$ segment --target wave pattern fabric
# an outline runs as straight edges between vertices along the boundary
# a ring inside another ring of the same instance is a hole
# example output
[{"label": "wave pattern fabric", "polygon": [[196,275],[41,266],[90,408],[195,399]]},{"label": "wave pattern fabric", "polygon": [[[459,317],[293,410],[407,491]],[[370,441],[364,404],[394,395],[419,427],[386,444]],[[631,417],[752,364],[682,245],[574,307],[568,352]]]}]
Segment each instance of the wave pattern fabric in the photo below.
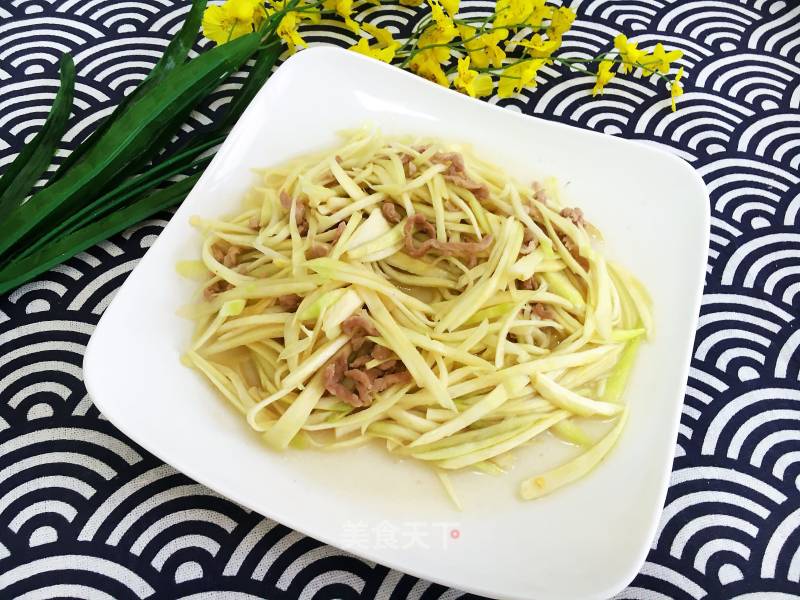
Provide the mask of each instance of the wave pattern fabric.
[{"label": "wave pattern fabric", "polygon": [[[678,112],[670,113],[668,96],[658,79],[615,79],[601,98],[591,99],[592,78],[549,67],[541,71],[539,89],[498,103],[519,111],[664,147],[690,162],[701,173],[711,193],[712,229],[705,292],[666,509],[645,566],[620,599],[800,598],[800,50],[800,5],[789,0],[574,0],[579,19],[564,43],[572,57],[587,58],[611,47],[614,35],[621,30],[648,49],[658,40],[684,51],[685,89]],[[302,598],[455,599],[466,595],[360,560],[239,507],[159,462],[111,426],[93,406],[82,383],[81,358],[100,314],[170,217],[165,213],[100,244],[0,299],[0,598]],[[0,171],[41,126],[57,88],[57,58],[66,50],[74,55],[78,73],[75,106],[60,161],[155,63],[189,8],[186,0],[4,0],[0,5]],[[185,130],[206,126],[224,112],[230,92],[242,83],[242,75],[232,78],[190,120]],[[413,21],[416,8],[365,5],[360,16],[405,31]],[[306,35],[314,43],[353,44],[351,33],[324,24]],[[492,2],[464,0],[462,11],[491,11]],[[625,164],[607,177],[624,176]]]}]

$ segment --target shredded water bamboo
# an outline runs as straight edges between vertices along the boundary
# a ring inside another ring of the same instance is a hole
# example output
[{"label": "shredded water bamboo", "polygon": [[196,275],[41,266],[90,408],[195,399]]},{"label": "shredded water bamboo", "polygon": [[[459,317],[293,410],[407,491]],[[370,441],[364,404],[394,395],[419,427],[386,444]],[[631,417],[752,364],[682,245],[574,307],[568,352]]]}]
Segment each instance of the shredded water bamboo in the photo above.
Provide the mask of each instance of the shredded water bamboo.
[{"label": "shredded water bamboo", "polygon": [[[337,449],[382,440],[388,451],[432,465],[457,505],[446,471],[466,469],[499,474],[509,466],[509,454],[548,431],[581,447],[582,454],[558,468],[526,479],[519,488],[522,498],[537,498],[585,475],[600,463],[617,441],[628,413],[620,398],[640,341],[654,332],[649,299],[644,287],[622,268],[606,260],[598,248],[599,232],[575,209],[563,206],[554,182],[524,186],[462,148],[427,139],[390,138],[368,129],[346,133],[342,146],[260,172],[260,184],[250,192],[240,213],[222,221],[192,217],[204,237],[201,260],[179,265],[179,272],[203,280],[195,302],[182,312],[196,321],[196,334],[183,360],[201,372],[273,448],[302,447]],[[613,421],[605,435],[595,440],[582,427],[586,420]]]}]

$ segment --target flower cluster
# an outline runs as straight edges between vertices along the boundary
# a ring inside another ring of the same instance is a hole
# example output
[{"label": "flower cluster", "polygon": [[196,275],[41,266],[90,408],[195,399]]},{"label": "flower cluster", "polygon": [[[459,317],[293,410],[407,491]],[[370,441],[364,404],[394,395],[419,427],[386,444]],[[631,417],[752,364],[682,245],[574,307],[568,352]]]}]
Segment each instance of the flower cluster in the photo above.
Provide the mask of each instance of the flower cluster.
[{"label": "flower cluster", "polygon": [[[247,33],[261,30],[266,20],[277,14],[280,18],[275,32],[292,51],[305,45],[298,29],[302,24],[319,22],[322,14],[338,17],[350,31],[359,36],[358,42],[350,47],[352,51],[411,71],[444,87],[452,87],[472,97],[486,97],[494,93],[503,98],[519,94],[523,89],[536,87],[540,69],[549,64],[564,66],[572,71],[595,74],[594,95],[600,94],[614,77],[628,75],[656,75],[666,82],[672,99],[672,110],[676,109],[675,101],[682,93],[683,68],[678,69],[671,80],[672,64],[683,56],[680,50],[667,51],[660,42],[650,51],[639,49],[637,43],[620,34],[615,38],[613,49],[591,58],[569,58],[556,54],[577,16],[570,8],[550,6],[546,0],[497,0],[494,12],[487,16],[459,15],[459,0],[426,0],[428,9],[423,11],[406,40],[396,40],[390,30],[368,23],[359,23],[353,18],[354,0],[257,0],[227,0],[223,5],[208,7],[203,22],[204,35],[219,44]],[[422,6],[422,0],[398,0],[407,6]],[[381,0],[360,0],[377,4]]]}]

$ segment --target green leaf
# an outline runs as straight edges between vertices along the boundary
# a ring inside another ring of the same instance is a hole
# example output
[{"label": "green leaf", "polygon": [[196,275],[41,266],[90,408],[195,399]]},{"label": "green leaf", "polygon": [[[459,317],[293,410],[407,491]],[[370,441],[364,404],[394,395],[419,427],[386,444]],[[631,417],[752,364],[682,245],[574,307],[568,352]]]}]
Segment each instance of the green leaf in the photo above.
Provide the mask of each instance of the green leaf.
[{"label": "green leaf", "polygon": [[19,207],[50,164],[58,144],[64,132],[69,117],[73,99],[75,76],[75,67],[71,56],[65,53],[60,60],[60,86],[48,116],[42,128],[32,141],[27,145],[8,168],[0,181],[0,223],[11,212]]},{"label": "green leaf", "polygon": [[196,158],[204,151],[222,142],[224,137],[219,136],[203,144],[197,144],[173,156],[138,176],[129,178],[120,185],[100,196],[65,219],[59,222],[32,243],[24,248],[14,259],[23,258],[33,254],[53,240],[64,234],[72,232],[91,223],[127,201],[155,188],[175,175],[182,174],[191,168],[204,167],[214,156]]},{"label": "green leaf", "polygon": [[185,62],[189,51],[192,47],[197,37],[202,21],[203,14],[208,0],[193,0],[188,14],[179,32],[171,41],[160,59],[149,75],[150,85],[154,85],[163,79],[165,75]]},{"label": "green leaf", "polygon": [[232,102],[220,126],[222,130],[232,127],[270,76],[280,54],[282,46],[277,46],[273,48],[267,48],[260,50],[256,56],[255,63],[244,84]]},{"label": "green leaf", "polygon": [[113,112],[101,122],[97,129],[72,152],[62,164],[54,176],[53,181],[61,178],[105,133],[113,122],[126,110],[130,103],[144,95],[173,70],[184,63],[193,44],[196,39],[206,4],[206,0],[193,0],[189,13],[177,35],[172,39],[159,61],[144,80],[116,106]]},{"label": "green leaf", "polygon": [[222,79],[240,67],[256,50],[260,43],[260,35],[253,33],[207,51],[195,59],[175,69],[170,76],[129,106],[74,166],[59,180],[33,196],[30,201],[14,210],[0,227],[0,253],[4,253],[18,242],[38,224],[46,219],[50,226],[67,217],[91,200],[95,193],[120,176],[131,162],[138,160],[151,149],[152,140],[169,129],[176,128],[175,117],[190,108]]},{"label": "green leaf", "polygon": [[200,174],[195,174],[162,190],[150,194],[132,205],[114,212],[100,220],[61,238],[30,256],[14,263],[0,270],[0,294],[5,293],[97,243],[158,212],[181,202],[199,179]]}]

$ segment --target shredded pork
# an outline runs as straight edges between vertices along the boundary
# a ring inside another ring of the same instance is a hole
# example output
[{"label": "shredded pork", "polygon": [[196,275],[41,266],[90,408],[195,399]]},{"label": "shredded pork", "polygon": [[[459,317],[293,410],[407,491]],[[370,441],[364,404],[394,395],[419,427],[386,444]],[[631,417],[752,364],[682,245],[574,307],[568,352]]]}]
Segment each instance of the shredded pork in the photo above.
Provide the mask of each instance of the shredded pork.
[{"label": "shredded pork", "polygon": [[432,163],[445,165],[447,168],[443,173],[443,177],[455,185],[465,189],[473,193],[476,198],[483,200],[489,199],[489,190],[487,185],[476,181],[467,175],[465,163],[461,154],[454,152],[436,153],[430,159]]},{"label": "shredded pork", "polygon": [[288,295],[280,296],[277,300],[279,305],[287,311],[290,312],[295,312],[302,301],[302,299],[299,295],[295,294],[290,294]]},{"label": "shredded pork", "polygon": [[[484,252],[491,246],[494,238],[490,235],[485,236],[482,240],[474,242],[443,242],[437,239],[434,226],[428,221],[424,215],[418,213],[408,218],[404,227],[404,248],[407,254],[416,258],[423,256],[430,251],[435,250],[444,255],[451,256],[459,256],[466,259],[471,264],[475,263],[478,255]],[[418,227],[427,238],[419,245],[413,237]]]},{"label": "shredded pork", "polygon": [[551,306],[541,303],[536,303],[532,305],[532,311],[534,315],[543,320],[551,320],[555,318],[555,313]]},{"label": "shredded pork", "polygon": [[[323,379],[326,390],[341,400],[357,408],[369,406],[375,395],[396,384],[410,382],[412,378],[404,366],[389,349],[370,342],[371,348],[365,346],[357,348],[352,342],[343,348],[326,366],[323,372]],[[359,320],[351,323],[354,333],[363,332],[365,323],[360,319],[369,319],[363,316],[357,316]],[[375,368],[365,369],[366,364],[372,360],[382,360],[387,361]]]},{"label": "shredded pork", "polygon": [[344,221],[340,221],[335,231],[334,236],[331,243],[336,244],[341,237],[346,227],[346,223]]},{"label": "shredded pork", "polygon": [[402,216],[398,213],[396,205],[392,202],[387,201],[382,204],[381,208],[381,212],[388,222],[395,224],[399,223],[402,219]]},{"label": "shredded pork", "polygon": [[243,248],[236,246],[230,246],[224,256],[222,260],[223,265],[229,268],[232,268],[238,265],[239,256],[244,250]]},{"label": "shredded pork", "polygon": [[328,255],[329,251],[329,247],[325,244],[321,243],[313,243],[306,253],[307,258],[311,259],[323,257]]},{"label": "shredded pork", "polygon": [[219,280],[216,282],[211,284],[204,289],[203,293],[205,300],[210,300],[216,295],[232,288],[233,286],[228,282],[224,280]]},{"label": "shredded pork", "polygon": [[[308,231],[308,224],[305,213],[306,213],[306,206],[299,198],[295,200],[295,221],[300,235],[305,235]],[[292,200],[288,193],[284,189],[280,193],[280,201],[281,205],[286,211],[290,213]]]},{"label": "shredded pork", "polygon": [[577,226],[585,226],[586,223],[584,215],[581,209],[576,207],[577,208],[565,208],[561,210],[560,215],[563,217],[567,218],[571,221]]}]

